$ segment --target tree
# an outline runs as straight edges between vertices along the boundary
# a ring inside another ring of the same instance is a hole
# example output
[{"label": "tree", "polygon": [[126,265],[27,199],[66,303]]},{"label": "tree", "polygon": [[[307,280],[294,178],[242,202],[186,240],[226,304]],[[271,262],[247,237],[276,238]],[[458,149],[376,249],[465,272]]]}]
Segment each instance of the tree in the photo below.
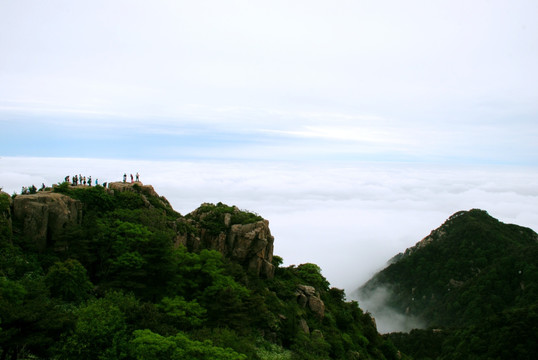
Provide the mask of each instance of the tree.
[{"label": "tree", "polygon": [[61,359],[77,359],[82,360],[105,359],[113,360],[126,358],[128,335],[126,327],[125,315],[116,304],[108,298],[103,298],[89,301],[86,305],[80,307],[75,313],[77,318],[73,330],[66,336],[65,336],[58,349]]},{"label": "tree", "polygon": [[297,272],[300,277],[309,285],[314,286],[317,290],[322,291],[329,291],[329,282],[325,279],[321,273],[321,269],[318,265],[310,263],[305,263],[307,264],[302,264],[297,267]]},{"label": "tree", "polygon": [[0,346],[2,358],[9,356],[14,359],[29,353],[41,357],[48,357],[51,346],[57,341],[69,321],[69,314],[56,303],[49,298],[47,288],[44,283],[42,276],[34,273],[30,273],[19,280],[10,280],[5,277],[0,277],[0,319],[2,326],[0,333]]},{"label": "tree", "polygon": [[166,337],[152,332],[147,330],[137,330],[133,333],[134,338],[131,342],[131,353],[136,359],[143,360],[158,360],[162,359],[179,360],[185,359],[216,360],[245,360],[246,356],[227,348],[226,349],[214,346],[211,342],[207,340],[203,342],[192,340],[185,334],[180,332],[173,336]]},{"label": "tree", "polygon": [[181,329],[188,329],[200,326],[203,323],[205,315],[207,311],[201,306],[200,306],[196,300],[190,301],[186,301],[183,297],[177,296],[172,298],[167,297],[163,298],[158,306],[159,309],[163,310],[173,325]]},{"label": "tree", "polygon": [[52,296],[67,301],[78,303],[88,298],[93,288],[93,284],[89,280],[86,270],[77,260],[69,259],[63,262],[56,262],[49,270],[45,278],[45,282],[49,288]]}]

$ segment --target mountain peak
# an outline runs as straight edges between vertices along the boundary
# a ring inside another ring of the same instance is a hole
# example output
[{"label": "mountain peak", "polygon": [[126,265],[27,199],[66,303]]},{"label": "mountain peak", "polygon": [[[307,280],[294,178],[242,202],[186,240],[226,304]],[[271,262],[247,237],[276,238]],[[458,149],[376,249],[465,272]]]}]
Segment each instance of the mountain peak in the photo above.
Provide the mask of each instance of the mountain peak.
[{"label": "mountain peak", "polygon": [[446,238],[446,235],[450,228],[462,222],[467,222],[479,220],[482,221],[487,220],[497,222],[499,221],[492,217],[485,210],[477,209],[472,209],[467,211],[463,210],[457,212],[452,215],[439,227],[431,231],[430,234],[425,237],[414,245],[413,247],[406,249],[403,255],[407,256],[418,250],[423,248],[432,243],[432,242],[441,241]]}]

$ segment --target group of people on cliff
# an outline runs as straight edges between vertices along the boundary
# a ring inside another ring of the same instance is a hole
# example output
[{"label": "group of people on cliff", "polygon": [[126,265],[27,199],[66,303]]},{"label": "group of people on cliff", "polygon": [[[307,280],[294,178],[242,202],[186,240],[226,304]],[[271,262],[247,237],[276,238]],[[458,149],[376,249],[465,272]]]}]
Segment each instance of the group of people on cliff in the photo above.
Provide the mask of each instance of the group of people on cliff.
[{"label": "group of people on cliff", "polygon": [[[79,174],[72,176],[68,175],[64,178],[64,182],[65,182],[74,186],[82,185],[83,186],[89,186],[91,187],[93,183],[96,186],[100,186],[97,177],[94,182],[91,176],[86,177]],[[38,191],[42,191],[46,189],[45,185],[44,183],[40,189],[38,189],[33,185],[29,187],[23,186],[21,192],[22,195],[29,194],[34,194]],[[137,171],[136,175],[130,174],[131,182],[132,183],[136,182],[140,182],[140,176]],[[127,175],[128,174],[124,173],[123,178],[123,182],[126,183],[127,181]],[[109,183],[105,182],[101,186],[106,188]]]},{"label": "group of people on cliff", "polygon": [[[141,181],[139,179],[139,173],[137,172],[135,176],[137,177],[132,176],[134,175],[132,174],[130,174],[131,183],[137,182]],[[123,182],[126,183],[127,181],[127,175],[128,174],[124,173],[123,178]]]},{"label": "group of people on cliff", "polygon": [[29,187],[24,186],[22,187],[21,194],[35,194],[37,191],[37,189],[35,185],[33,185]]},{"label": "group of people on cliff", "polygon": [[[70,183],[74,186],[81,185],[88,186],[92,186],[92,177],[90,176],[86,177],[79,174],[80,175],[75,175],[71,177],[69,175],[64,178],[65,182]],[[140,176],[138,171],[134,177],[133,174],[130,174],[131,182],[132,183],[136,182],[140,182]],[[127,175],[128,174],[124,173],[123,178],[123,182],[126,183],[127,181]],[[94,181],[95,187],[99,185],[98,179],[95,179],[95,183]],[[107,182],[105,182],[101,185],[106,188],[107,186]]]},{"label": "group of people on cliff", "polygon": [[[68,175],[64,178],[65,182],[69,183],[71,182],[72,184],[73,186],[82,185],[86,186],[84,185],[92,186],[92,178],[90,175],[87,179],[86,176],[78,175],[74,175],[70,180],[70,176]],[[98,180],[99,179],[95,179],[95,186],[99,185]],[[106,187],[106,183],[103,184],[105,185],[102,185]]]}]

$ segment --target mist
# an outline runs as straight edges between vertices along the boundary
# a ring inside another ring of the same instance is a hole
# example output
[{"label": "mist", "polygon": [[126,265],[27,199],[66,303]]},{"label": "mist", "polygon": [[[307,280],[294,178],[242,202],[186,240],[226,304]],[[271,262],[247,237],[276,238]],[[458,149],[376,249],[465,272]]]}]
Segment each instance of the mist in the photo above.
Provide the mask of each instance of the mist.
[{"label": "mist", "polygon": [[392,291],[387,287],[383,286],[379,286],[374,289],[367,292],[362,292],[358,290],[352,293],[352,298],[358,301],[359,305],[362,309],[371,313],[375,320],[378,332],[384,334],[394,332],[408,332],[414,329],[422,329],[426,327],[425,322],[417,317],[408,315],[390,307],[387,303]]}]

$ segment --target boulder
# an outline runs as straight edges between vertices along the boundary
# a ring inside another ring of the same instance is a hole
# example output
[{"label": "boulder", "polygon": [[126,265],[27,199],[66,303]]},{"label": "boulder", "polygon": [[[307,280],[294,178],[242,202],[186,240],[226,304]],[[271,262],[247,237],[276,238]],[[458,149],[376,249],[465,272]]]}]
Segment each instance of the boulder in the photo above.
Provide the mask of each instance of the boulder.
[{"label": "boulder", "polygon": [[295,293],[297,300],[297,302],[300,306],[304,308],[308,303],[308,297],[302,292],[297,292]]},{"label": "boulder", "polygon": [[324,316],[325,307],[324,303],[321,299],[319,294],[314,287],[307,285],[299,284],[295,293],[298,304],[304,307],[308,306],[308,307],[318,318],[322,319]]},{"label": "boulder", "polygon": [[306,296],[311,297],[316,296],[316,290],[313,286],[305,285],[300,284],[299,286],[298,284],[298,291],[305,294]]},{"label": "boulder", "polygon": [[309,297],[308,302],[308,306],[312,312],[314,312],[319,318],[323,318],[324,316],[325,306],[323,301],[318,297],[312,296],[314,297]]},{"label": "boulder", "polygon": [[34,243],[38,250],[43,250],[49,246],[53,246],[68,225],[80,224],[82,217],[82,203],[63,194],[50,192],[39,192],[35,194],[16,196],[13,201],[13,220],[18,224],[24,238]]}]

